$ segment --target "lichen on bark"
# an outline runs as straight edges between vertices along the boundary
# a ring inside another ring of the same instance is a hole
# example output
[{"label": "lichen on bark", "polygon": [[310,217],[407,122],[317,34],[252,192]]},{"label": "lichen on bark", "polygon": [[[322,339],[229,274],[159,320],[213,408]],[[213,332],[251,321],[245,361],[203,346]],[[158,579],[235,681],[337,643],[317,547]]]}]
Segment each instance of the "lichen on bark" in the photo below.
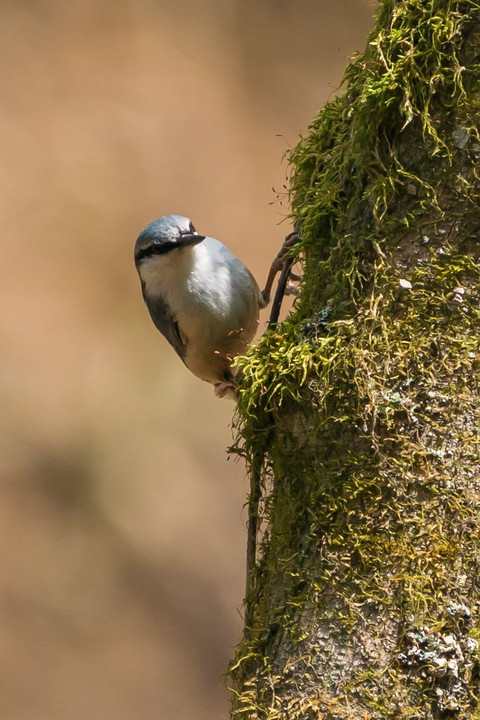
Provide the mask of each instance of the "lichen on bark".
[{"label": "lichen on bark", "polygon": [[292,315],[237,361],[243,378],[239,390],[237,451],[243,454],[262,488],[260,545],[247,599],[250,621],[229,671],[235,720],[355,719],[473,717],[477,711],[480,565],[480,380],[480,176],[479,172],[480,4],[471,0],[385,0],[365,50],[347,68],[344,94],[324,107],[290,157],[292,218],[301,226],[301,240],[295,250],[305,266],[301,296]]}]

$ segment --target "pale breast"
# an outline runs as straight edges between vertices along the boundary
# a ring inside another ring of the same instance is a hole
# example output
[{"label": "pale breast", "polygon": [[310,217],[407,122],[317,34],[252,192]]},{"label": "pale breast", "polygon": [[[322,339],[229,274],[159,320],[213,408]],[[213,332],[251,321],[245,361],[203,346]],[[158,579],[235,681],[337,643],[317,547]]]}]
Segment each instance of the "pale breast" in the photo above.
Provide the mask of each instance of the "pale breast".
[{"label": "pale breast", "polygon": [[207,237],[201,244],[162,256],[161,261],[145,269],[150,275],[144,278],[148,285],[157,289],[171,309],[186,345],[183,361],[195,375],[210,382],[222,379],[233,358],[244,350],[255,335],[258,325],[260,291],[255,280],[247,268],[219,241]]}]

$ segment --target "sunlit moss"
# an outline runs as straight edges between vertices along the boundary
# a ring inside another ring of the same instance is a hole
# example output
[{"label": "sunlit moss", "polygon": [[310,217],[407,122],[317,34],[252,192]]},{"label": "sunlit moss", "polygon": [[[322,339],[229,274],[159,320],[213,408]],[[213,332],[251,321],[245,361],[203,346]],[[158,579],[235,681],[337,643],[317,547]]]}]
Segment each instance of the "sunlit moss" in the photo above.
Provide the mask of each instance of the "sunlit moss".
[{"label": "sunlit moss", "polygon": [[[463,684],[456,697],[447,685],[451,678],[404,665],[398,659],[414,635],[408,629],[426,627],[433,637],[454,636],[460,644],[478,635],[480,551],[479,486],[480,189],[479,164],[480,6],[471,0],[387,0],[381,7],[365,53],[357,56],[347,70],[345,94],[324,107],[290,157],[292,218],[301,225],[301,243],[296,249],[304,264],[303,292],[292,315],[237,361],[243,379],[239,390],[237,451],[244,455],[262,485],[260,550],[248,600],[254,612],[252,624],[239,647],[230,673],[235,695],[233,718],[274,720],[321,718],[436,718],[449,711],[457,718],[471,717],[477,692],[478,663],[474,641],[460,672]],[[368,674],[361,662],[356,669],[349,638],[355,636],[369,645]],[[473,624],[452,616],[448,608],[459,600],[469,604]],[[346,682],[334,652],[343,646],[353,668]],[[320,674],[329,652],[333,653],[327,674]]]}]

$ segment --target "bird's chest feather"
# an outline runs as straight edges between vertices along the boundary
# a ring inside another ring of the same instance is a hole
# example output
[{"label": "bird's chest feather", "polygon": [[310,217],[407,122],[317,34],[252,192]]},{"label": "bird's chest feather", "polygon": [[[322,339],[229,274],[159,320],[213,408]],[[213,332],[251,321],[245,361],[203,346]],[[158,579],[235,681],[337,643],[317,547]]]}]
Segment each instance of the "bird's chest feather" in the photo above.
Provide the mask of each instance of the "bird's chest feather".
[{"label": "bird's chest feather", "polygon": [[181,253],[179,252],[157,266],[150,268],[150,278],[145,278],[149,287],[154,288],[166,301],[186,338],[215,331],[216,326],[229,318],[236,302],[231,273],[228,264],[219,262],[209,257],[208,253],[198,252]]}]

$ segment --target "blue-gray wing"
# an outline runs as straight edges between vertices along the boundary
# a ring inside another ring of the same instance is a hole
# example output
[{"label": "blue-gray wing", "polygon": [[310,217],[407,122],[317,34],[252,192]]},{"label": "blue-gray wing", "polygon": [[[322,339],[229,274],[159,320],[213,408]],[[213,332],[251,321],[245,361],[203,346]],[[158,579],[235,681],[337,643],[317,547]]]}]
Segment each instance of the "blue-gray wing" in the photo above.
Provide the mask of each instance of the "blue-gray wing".
[{"label": "blue-gray wing", "polygon": [[147,295],[144,284],[142,281],[142,288],[143,296],[151,317],[156,327],[160,331],[182,359],[184,358],[186,351],[186,347],[181,335],[176,318],[173,315],[169,307],[161,296],[152,297]]}]

